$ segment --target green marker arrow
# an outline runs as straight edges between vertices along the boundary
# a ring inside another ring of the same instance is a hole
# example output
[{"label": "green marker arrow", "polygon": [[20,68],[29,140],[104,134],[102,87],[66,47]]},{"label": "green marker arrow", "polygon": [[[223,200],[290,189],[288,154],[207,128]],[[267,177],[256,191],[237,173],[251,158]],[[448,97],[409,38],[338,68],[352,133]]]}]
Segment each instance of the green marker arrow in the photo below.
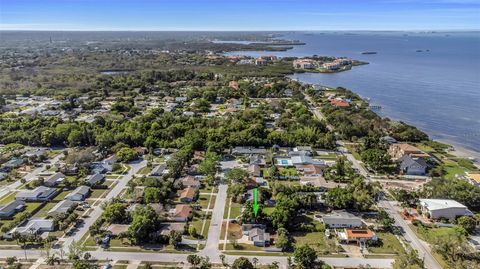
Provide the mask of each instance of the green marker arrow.
[{"label": "green marker arrow", "polygon": [[253,190],[254,202],[253,207],[253,211],[256,218],[258,213],[259,208],[258,201],[258,189],[256,188],[254,189]]}]

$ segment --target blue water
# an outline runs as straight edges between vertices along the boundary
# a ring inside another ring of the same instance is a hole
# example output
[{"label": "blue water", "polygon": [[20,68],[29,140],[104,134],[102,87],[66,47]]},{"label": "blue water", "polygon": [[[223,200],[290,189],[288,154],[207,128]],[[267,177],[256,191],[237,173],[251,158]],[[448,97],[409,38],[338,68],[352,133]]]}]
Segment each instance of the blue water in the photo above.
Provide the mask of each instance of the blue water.
[{"label": "blue water", "polygon": [[[282,37],[302,41],[307,43],[285,52],[241,52],[229,53],[255,56],[269,54],[280,56],[307,56],[312,55],[345,56],[370,62],[369,65],[356,67],[350,71],[333,74],[303,73],[291,76],[303,82],[320,84],[333,87],[342,86],[350,89],[365,97],[370,98],[372,104],[382,106],[381,115],[413,124],[426,132],[433,138],[452,143],[471,150],[480,151],[480,32],[462,33],[445,33],[361,32],[356,34],[334,33],[317,33],[311,34],[295,33]],[[377,51],[377,55],[361,55],[365,51]]]}]

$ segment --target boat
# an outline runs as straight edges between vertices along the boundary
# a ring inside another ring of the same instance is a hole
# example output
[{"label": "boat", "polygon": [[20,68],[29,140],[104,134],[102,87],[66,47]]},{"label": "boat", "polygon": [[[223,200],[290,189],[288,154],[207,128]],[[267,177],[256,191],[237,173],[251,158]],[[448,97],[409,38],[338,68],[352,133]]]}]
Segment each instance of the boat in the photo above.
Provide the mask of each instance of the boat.
[{"label": "boat", "polygon": [[365,51],[367,52],[363,52],[360,54],[368,55],[377,54],[377,52],[371,51]]}]

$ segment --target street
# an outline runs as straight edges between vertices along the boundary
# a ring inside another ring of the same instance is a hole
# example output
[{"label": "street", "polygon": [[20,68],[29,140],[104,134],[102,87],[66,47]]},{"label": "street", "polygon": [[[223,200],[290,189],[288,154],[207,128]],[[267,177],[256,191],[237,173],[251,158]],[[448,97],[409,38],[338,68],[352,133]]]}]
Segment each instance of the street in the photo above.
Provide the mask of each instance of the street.
[{"label": "street", "polygon": [[[100,205],[98,205],[93,207],[93,211],[89,215],[89,217],[84,219],[84,224],[77,230],[73,236],[63,238],[63,250],[67,252],[70,245],[73,241],[80,241],[83,237],[89,230],[89,227],[100,217],[103,212],[103,210]],[[147,164],[147,161],[143,160],[130,163],[129,164],[131,168],[128,173],[123,176],[114,187],[107,195],[103,200],[108,201],[115,197],[117,197],[121,192],[127,185],[127,184],[139,170]]]},{"label": "street", "polygon": [[[418,252],[420,258],[424,260],[426,268],[431,269],[442,269],[427,247],[426,244],[421,241],[411,229],[396,209],[392,206],[391,202],[387,201],[380,201],[377,205],[381,208],[385,210],[391,217],[395,219],[395,224],[403,229],[403,236],[410,246]],[[353,167],[365,178],[365,180],[370,182],[371,180],[368,172],[352,154],[347,149],[342,141],[337,140],[336,143],[340,152],[351,162]],[[318,108],[313,106],[309,106],[309,107],[319,120],[323,120],[326,118],[324,116]],[[304,95],[309,102],[313,103],[311,97],[307,95]],[[329,130],[333,130],[330,125],[327,126]]]}]

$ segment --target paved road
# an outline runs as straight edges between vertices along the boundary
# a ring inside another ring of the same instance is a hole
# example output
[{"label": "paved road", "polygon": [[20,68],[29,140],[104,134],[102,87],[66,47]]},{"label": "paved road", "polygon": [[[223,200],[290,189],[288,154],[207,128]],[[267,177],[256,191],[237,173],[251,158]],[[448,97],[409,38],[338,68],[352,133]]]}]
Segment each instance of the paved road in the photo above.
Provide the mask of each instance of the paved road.
[{"label": "paved road", "polygon": [[387,213],[395,219],[395,225],[401,227],[404,233],[403,235],[405,239],[409,242],[412,247],[418,251],[418,254],[421,259],[424,259],[425,267],[431,269],[443,269],[440,265],[436,260],[431,254],[431,251],[426,243],[422,241],[418,238],[413,230],[409,227],[407,222],[403,219],[398,210],[391,201],[381,200],[379,204]]},{"label": "paved road", "polygon": [[[93,207],[93,211],[89,215],[89,217],[84,219],[84,223],[74,235],[67,237],[62,238],[64,242],[63,243],[63,247],[64,251],[68,251],[70,244],[74,241],[80,241],[83,236],[89,231],[89,227],[98,219],[103,212],[103,209],[98,205]],[[138,171],[147,164],[146,160],[139,161],[133,162],[129,164],[131,168],[128,173],[124,175],[107,195],[104,199],[106,201],[110,200],[115,197],[117,197],[126,186],[127,184]]]},{"label": "paved road", "polygon": [[218,187],[218,192],[216,198],[215,205],[212,214],[211,223],[208,232],[205,248],[200,251],[199,255],[206,256],[210,257],[210,259],[217,258],[220,254],[218,248],[220,240],[220,235],[224,213],[224,210],[227,197],[227,192],[228,186],[225,184],[220,184]]},{"label": "paved road", "polygon": [[[410,244],[412,248],[418,251],[419,257],[424,259],[426,268],[431,269],[440,269],[442,268],[435,259],[428,248],[428,246],[420,240],[403,219],[397,210],[395,210],[391,203],[387,201],[379,201],[378,206],[384,209],[389,215],[395,219],[396,225],[400,226],[403,229],[404,233],[403,235],[406,240]],[[345,147],[344,142],[336,140],[336,143],[340,152],[342,152],[352,164],[367,181],[371,181],[368,171],[363,167],[360,163]],[[309,105],[309,109],[316,115],[319,120],[324,120],[325,118],[321,111],[316,107]],[[306,99],[313,104],[311,97],[305,95]],[[329,130],[333,130],[332,126],[328,125]]]},{"label": "paved road", "polygon": [[[15,190],[23,184],[20,182],[22,181],[18,180],[8,185],[1,188],[0,191],[0,199],[12,191]],[[39,173],[47,169],[46,168],[47,164],[44,163],[41,167],[36,168],[32,171],[27,174],[23,177],[27,182],[31,181],[37,178]],[[63,153],[56,155],[54,158],[50,159],[48,165],[53,165],[59,162],[60,158],[63,157]]]}]

